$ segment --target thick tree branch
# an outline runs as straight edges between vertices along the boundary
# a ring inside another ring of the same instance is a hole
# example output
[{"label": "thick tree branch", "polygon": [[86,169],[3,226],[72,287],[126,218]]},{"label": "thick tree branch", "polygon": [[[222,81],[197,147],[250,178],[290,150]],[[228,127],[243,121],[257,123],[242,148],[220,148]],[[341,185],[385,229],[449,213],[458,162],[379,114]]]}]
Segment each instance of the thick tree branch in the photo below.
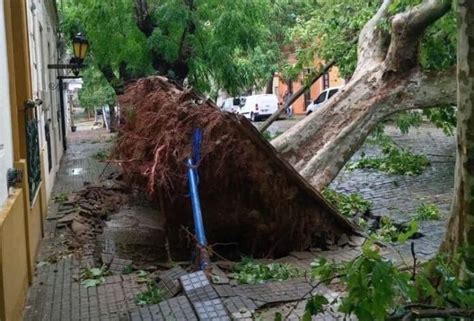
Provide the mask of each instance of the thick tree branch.
[{"label": "thick tree branch", "polygon": [[365,139],[378,123],[391,114],[410,109],[427,108],[450,105],[454,105],[456,101],[456,83],[454,69],[437,72],[426,72],[415,69],[401,77],[387,81],[382,81],[383,69],[381,67],[374,72],[368,73],[364,77],[350,82],[329,102],[291,128],[284,134],[272,141],[274,146],[299,172],[302,176],[308,179],[313,186],[319,190],[328,185],[354,153],[363,143]]},{"label": "thick tree branch", "polygon": [[[449,69],[440,71],[429,71],[415,70],[408,79],[403,88],[392,96],[388,103],[387,109],[391,111],[390,113],[396,113],[402,111],[416,109],[423,109],[446,106],[455,106],[457,102],[456,99],[456,68],[454,67]],[[398,103],[402,101],[404,103]]]},{"label": "thick tree branch", "polygon": [[[470,318],[474,317],[474,310],[460,309],[413,309],[401,318],[402,321],[409,321],[421,319],[444,318],[442,319],[455,318]],[[392,320],[400,320],[400,318],[395,319],[389,319]]]},{"label": "thick tree branch", "polygon": [[358,65],[354,75],[370,66],[370,64],[382,62],[385,58],[390,36],[387,30],[380,27],[380,25],[383,20],[388,18],[388,9],[393,0],[384,0],[378,11],[366,24],[360,33],[358,43]]},{"label": "thick tree branch", "polygon": [[135,8],[137,20],[137,25],[140,30],[144,33],[146,37],[150,37],[152,35],[153,31],[156,27],[149,12],[147,0],[135,0]]},{"label": "thick tree branch", "polygon": [[186,36],[195,34],[196,26],[194,20],[193,13],[196,9],[194,4],[194,0],[184,0],[185,5],[189,8],[189,15],[186,26],[185,26],[180,40],[177,61],[187,61],[192,51],[186,48]]},{"label": "thick tree branch", "polygon": [[405,72],[418,65],[419,48],[426,28],[433,24],[437,20],[446,14],[451,8],[451,0],[424,0],[420,5],[416,6],[394,16],[391,27],[392,31],[391,36],[391,41],[385,61],[386,71],[390,73],[397,72]]},{"label": "thick tree branch", "polygon": [[127,70],[127,62],[123,62],[119,64],[119,76],[117,76],[113,69],[109,64],[103,65],[99,65],[98,68],[101,71],[105,78],[112,87],[117,95],[122,95],[126,84],[130,82],[134,79],[133,75]]}]

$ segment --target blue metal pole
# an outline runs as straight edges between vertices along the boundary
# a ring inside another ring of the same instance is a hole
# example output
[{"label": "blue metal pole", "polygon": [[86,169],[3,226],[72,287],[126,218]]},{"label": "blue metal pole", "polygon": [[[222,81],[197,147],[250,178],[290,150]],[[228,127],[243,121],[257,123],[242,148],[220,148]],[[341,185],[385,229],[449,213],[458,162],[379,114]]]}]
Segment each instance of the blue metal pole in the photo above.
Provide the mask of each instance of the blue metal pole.
[{"label": "blue metal pole", "polygon": [[196,180],[197,174],[193,162],[190,157],[187,162],[188,168],[188,177],[190,190],[190,194],[192,203],[193,215],[195,230],[198,242],[200,246],[206,246],[207,244],[202,216],[201,208],[198,189],[197,184],[197,178]]}]

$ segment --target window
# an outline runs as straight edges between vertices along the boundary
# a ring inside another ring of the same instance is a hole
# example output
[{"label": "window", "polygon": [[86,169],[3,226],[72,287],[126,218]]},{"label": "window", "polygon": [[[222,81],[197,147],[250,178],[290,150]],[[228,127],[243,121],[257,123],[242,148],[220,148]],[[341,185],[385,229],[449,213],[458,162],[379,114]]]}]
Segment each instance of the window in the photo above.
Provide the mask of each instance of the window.
[{"label": "window", "polygon": [[312,103],[317,104],[324,102],[326,99],[327,92],[325,91],[319,95],[317,99]]},{"label": "window", "polygon": [[[240,106],[241,104],[241,99],[239,98],[234,98],[232,101],[232,105],[235,106]],[[230,107],[232,107],[231,105]]]},{"label": "window", "polygon": [[329,91],[328,99],[329,99],[338,92],[338,89],[334,89]]},{"label": "window", "polygon": [[325,73],[323,76],[323,90],[329,88],[330,84],[330,82],[329,73]]}]

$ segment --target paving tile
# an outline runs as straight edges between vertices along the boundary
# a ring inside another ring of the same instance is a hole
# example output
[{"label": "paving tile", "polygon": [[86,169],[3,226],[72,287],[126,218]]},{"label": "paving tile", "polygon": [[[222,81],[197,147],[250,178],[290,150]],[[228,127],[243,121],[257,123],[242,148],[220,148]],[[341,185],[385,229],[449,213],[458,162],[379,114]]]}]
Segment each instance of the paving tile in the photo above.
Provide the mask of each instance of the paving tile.
[{"label": "paving tile", "polygon": [[216,298],[208,301],[198,302],[192,302],[199,319],[203,321],[205,320],[220,321],[229,321],[232,319],[228,315],[226,310],[220,298]]},{"label": "paving tile", "polygon": [[131,320],[141,320],[136,316],[139,315],[143,318],[146,317],[152,320],[182,320],[197,321],[198,319],[194,311],[193,307],[189,301],[185,296],[178,296],[176,297],[157,304],[139,308],[138,312],[134,312],[134,315],[130,314]]},{"label": "paving tile", "polygon": [[245,314],[246,311],[254,312],[257,309],[263,306],[264,302],[259,301],[250,299],[245,297],[236,296],[223,299],[223,302],[228,311],[232,314],[238,313],[241,314]]},{"label": "paving tile", "polygon": [[200,271],[196,272],[183,275],[179,278],[185,292],[187,292],[200,288],[210,285],[210,283],[203,271]]},{"label": "paving tile", "polygon": [[167,276],[162,276],[160,281],[157,283],[157,287],[165,298],[168,299],[173,297],[180,292],[181,288],[181,286],[178,280],[174,280]]},{"label": "paving tile", "polygon": [[177,280],[182,276],[183,276],[188,273],[181,267],[182,266],[177,265],[172,268],[163,272],[159,273],[158,277],[161,278],[168,278],[172,280]]}]

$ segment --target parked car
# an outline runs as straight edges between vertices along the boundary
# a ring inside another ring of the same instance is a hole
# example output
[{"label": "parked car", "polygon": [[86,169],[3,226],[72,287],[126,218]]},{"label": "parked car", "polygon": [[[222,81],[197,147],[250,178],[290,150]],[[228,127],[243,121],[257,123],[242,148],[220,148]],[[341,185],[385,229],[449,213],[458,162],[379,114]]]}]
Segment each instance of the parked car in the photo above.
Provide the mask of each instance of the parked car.
[{"label": "parked car", "polygon": [[320,107],[339,91],[340,87],[333,87],[331,88],[325,89],[314,101],[307,106],[306,111],[306,115],[310,114],[318,108]]},{"label": "parked car", "polygon": [[241,106],[239,110],[239,114],[241,114],[252,121],[256,121],[264,119],[270,117],[273,113],[277,111],[278,107],[278,99],[276,95],[272,94],[261,94],[259,95],[253,95],[245,97],[245,101],[241,101]]},{"label": "parked car", "polygon": [[241,102],[241,98],[239,97],[234,97],[236,98],[231,98],[225,99],[221,106],[221,109],[224,111],[234,113],[238,113],[240,108]]}]

